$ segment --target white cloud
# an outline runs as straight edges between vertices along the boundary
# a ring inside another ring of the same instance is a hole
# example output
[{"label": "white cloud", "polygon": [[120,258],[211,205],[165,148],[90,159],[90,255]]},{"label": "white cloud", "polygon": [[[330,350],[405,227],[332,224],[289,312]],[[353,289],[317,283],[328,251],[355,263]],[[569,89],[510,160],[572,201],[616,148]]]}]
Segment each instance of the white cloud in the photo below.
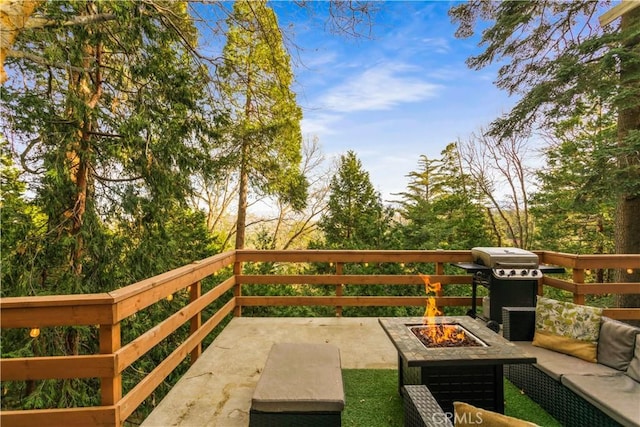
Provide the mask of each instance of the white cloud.
[{"label": "white cloud", "polygon": [[435,38],[422,38],[421,43],[426,47],[434,48],[432,49],[437,53],[447,53],[451,51],[449,40],[441,37]]},{"label": "white cloud", "polygon": [[338,56],[336,52],[330,51],[322,51],[319,49],[315,49],[313,52],[307,53],[304,56],[302,60],[302,68],[313,69],[320,69],[324,66],[329,66],[337,60]]},{"label": "white cloud", "polygon": [[334,123],[340,119],[338,116],[330,114],[321,113],[317,114],[312,113],[307,116],[305,113],[301,125],[302,131],[306,134],[310,134],[317,135],[322,134],[326,135],[334,133],[332,130]]},{"label": "white cloud", "polygon": [[347,82],[333,88],[319,100],[324,108],[332,111],[343,112],[387,110],[399,104],[419,101],[436,96],[439,86],[422,80],[409,74],[414,68],[399,64],[383,64],[367,70],[348,79]]}]

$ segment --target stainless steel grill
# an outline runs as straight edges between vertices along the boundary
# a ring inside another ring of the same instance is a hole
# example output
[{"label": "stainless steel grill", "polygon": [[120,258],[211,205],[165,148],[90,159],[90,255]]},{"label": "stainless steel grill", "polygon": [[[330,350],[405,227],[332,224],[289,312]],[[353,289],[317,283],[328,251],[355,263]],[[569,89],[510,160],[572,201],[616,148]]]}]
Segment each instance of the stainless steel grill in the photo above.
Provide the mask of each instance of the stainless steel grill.
[{"label": "stainless steel grill", "polygon": [[502,320],[502,307],[535,307],[538,281],[543,277],[543,273],[560,273],[565,271],[562,267],[540,265],[538,256],[534,253],[517,248],[507,247],[476,247],[471,250],[474,263],[460,263],[455,265],[473,274],[472,291],[472,308],[468,314],[474,317],[478,317],[476,310],[477,285],[481,285],[489,289],[489,295],[485,298],[486,304],[484,316],[488,322],[487,326],[497,331]]},{"label": "stainless steel grill", "polygon": [[501,247],[477,247],[472,249],[472,254],[475,264],[490,268],[493,275],[498,278],[507,278],[513,280],[523,280],[538,279],[543,276],[539,268],[539,260],[537,255],[531,252],[517,248]]}]

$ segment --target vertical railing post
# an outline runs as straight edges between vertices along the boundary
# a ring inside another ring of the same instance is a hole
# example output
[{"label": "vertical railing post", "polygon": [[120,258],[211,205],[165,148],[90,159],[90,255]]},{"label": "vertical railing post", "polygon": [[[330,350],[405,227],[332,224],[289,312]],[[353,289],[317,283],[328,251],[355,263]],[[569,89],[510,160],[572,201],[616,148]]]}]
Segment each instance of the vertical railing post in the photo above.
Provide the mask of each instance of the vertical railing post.
[{"label": "vertical railing post", "polygon": [[[337,297],[339,297],[339,298],[343,296],[343,284],[337,284],[335,288],[335,292]],[[344,263],[338,262],[336,264],[336,274],[339,275],[343,275],[343,271]],[[343,312],[343,308],[342,305],[338,305],[337,307],[336,305],[336,315],[337,317],[341,317]]]},{"label": "vertical railing post", "polygon": [[537,279],[537,295],[540,296],[544,296],[544,277]]},{"label": "vertical railing post", "polygon": [[[577,285],[578,284],[584,284],[585,280],[585,269],[577,269],[573,268],[573,283]],[[576,304],[585,305],[585,298],[584,294],[576,294],[574,290],[573,298],[573,302]]]},{"label": "vertical railing post", "polygon": [[[234,277],[237,279],[242,273],[242,262],[235,262],[234,264],[233,271]],[[242,296],[242,289],[240,283],[236,283],[234,286],[234,297],[238,298]],[[241,317],[242,313],[242,306],[238,302],[234,309],[234,316]]]},{"label": "vertical railing post", "polygon": [[[99,350],[101,354],[113,354],[121,348],[121,324],[118,322],[114,324],[101,324],[99,327]],[[116,405],[122,399],[122,376],[120,372],[114,372],[114,376],[100,378],[101,388],[101,406],[107,406]],[[118,426],[121,424],[119,415],[120,411],[116,408],[116,418],[114,421],[114,426]],[[114,356],[114,367],[117,368]]]},{"label": "vertical railing post", "polygon": [[[444,275],[444,263],[440,262],[436,262],[435,267],[435,274],[438,275]],[[437,297],[441,297],[444,295],[443,291],[443,287],[441,286],[435,293]],[[441,309],[441,306],[437,308]]]},{"label": "vertical railing post", "polygon": [[[193,303],[199,299],[201,295],[201,282],[199,281],[190,286],[189,296],[190,298],[190,303]],[[202,324],[201,316],[201,312],[199,312],[191,318],[190,323],[190,335],[196,333]],[[196,347],[191,351],[190,356],[190,364],[193,364],[200,356],[202,352],[202,344],[198,343]]]}]

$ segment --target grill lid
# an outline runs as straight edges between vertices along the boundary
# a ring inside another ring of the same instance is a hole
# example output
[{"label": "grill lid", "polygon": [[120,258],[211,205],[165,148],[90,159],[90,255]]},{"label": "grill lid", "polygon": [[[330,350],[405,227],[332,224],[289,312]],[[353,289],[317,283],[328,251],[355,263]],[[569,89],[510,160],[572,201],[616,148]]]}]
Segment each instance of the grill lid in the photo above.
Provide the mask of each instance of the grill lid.
[{"label": "grill lid", "polygon": [[537,269],[539,261],[537,255],[531,252],[519,248],[503,247],[476,247],[471,250],[473,259],[476,264],[483,265],[492,268],[514,268]]}]

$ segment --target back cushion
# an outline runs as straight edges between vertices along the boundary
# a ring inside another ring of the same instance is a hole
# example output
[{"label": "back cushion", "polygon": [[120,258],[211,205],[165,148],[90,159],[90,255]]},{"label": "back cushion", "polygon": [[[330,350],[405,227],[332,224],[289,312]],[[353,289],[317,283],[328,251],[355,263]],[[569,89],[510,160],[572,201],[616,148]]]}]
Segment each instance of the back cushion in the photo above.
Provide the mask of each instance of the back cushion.
[{"label": "back cushion", "polygon": [[640,382],[640,333],[636,337],[635,346],[635,350],[634,355],[631,361],[628,366],[626,374],[632,378],[636,381]]},{"label": "back cushion", "polygon": [[636,341],[636,335],[640,333],[640,329],[634,327],[625,323],[605,317],[603,317],[599,336],[597,358],[598,362],[605,365],[621,371],[625,371],[634,354],[634,348]]},{"label": "back cushion", "polygon": [[533,345],[549,349],[574,356],[590,362],[597,362],[597,345],[603,309],[559,301],[539,296],[537,300],[535,329]]}]

